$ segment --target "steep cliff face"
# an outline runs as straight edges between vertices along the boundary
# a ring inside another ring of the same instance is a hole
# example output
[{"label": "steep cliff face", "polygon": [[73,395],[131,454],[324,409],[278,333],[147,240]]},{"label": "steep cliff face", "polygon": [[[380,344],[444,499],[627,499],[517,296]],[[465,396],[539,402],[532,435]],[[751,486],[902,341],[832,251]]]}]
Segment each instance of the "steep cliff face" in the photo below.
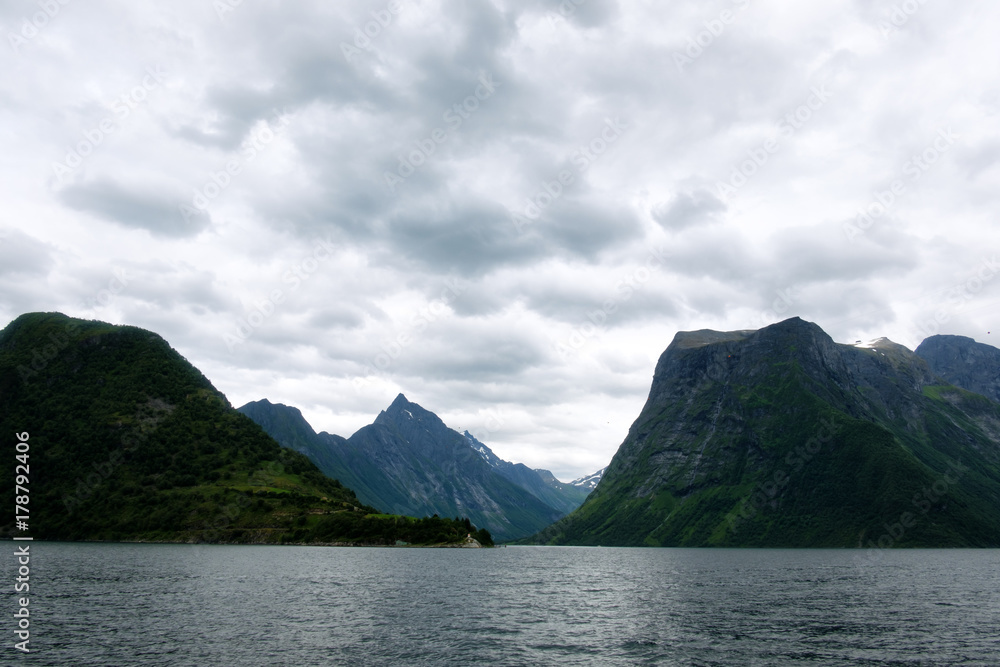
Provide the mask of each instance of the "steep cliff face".
[{"label": "steep cliff face", "polygon": [[916,354],[927,362],[932,372],[951,384],[983,395],[1000,403],[1000,349],[963,336],[935,335],[924,340],[916,350]]},{"label": "steep cliff face", "polygon": [[[566,544],[820,546],[855,546],[880,537],[906,513],[908,526],[891,542],[901,545],[1000,545],[1000,405],[942,383],[916,354],[884,338],[864,345],[839,345],[814,324],[794,318],[754,332],[680,332],[658,361],[648,400],[594,492],[579,509],[538,536],[536,541]],[[921,496],[934,486],[947,492]]]}]

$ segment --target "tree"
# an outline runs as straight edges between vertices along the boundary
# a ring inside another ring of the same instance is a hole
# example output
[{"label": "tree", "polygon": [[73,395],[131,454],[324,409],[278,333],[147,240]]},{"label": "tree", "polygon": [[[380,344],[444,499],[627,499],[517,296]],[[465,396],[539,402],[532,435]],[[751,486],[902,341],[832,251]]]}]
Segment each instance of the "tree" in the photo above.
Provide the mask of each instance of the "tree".
[{"label": "tree", "polygon": [[483,547],[490,547],[494,546],[494,542],[490,533],[487,529],[483,528],[474,532],[472,537],[478,541]]}]

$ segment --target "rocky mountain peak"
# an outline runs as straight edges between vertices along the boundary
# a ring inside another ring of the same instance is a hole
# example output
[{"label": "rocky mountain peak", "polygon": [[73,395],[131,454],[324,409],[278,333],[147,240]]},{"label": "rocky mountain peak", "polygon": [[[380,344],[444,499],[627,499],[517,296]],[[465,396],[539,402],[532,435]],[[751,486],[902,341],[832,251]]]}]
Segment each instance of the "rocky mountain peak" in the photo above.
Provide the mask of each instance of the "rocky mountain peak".
[{"label": "rocky mountain peak", "polygon": [[411,427],[414,422],[421,423],[426,427],[435,427],[446,428],[443,422],[434,414],[407,399],[404,394],[399,393],[390,406],[379,414],[374,423],[392,425],[398,427]]},{"label": "rocky mountain peak", "polygon": [[[981,393],[1000,377],[999,350],[958,338],[929,341],[915,353],[887,338],[840,345],[813,323],[792,318],[753,332],[694,331],[678,334],[660,357],[646,403],[598,485],[579,509],[532,539],[540,543],[677,546],[854,546],[880,539],[910,546],[954,546],[1000,544],[1000,431],[1000,405],[948,386],[947,381]],[[951,477],[946,499],[940,494],[909,529],[883,537],[887,521],[899,518],[917,496],[955,471],[975,470],[975,477]]]},{"label": "rocky mountain peak", "polygon": [[915,354],[926,361],[931,371],[948,382],[964,389],[978,393],[1000,402],[1000,349],[986,344],[980,343],[969,337],[953,335],[935,335],[924,340],[918,347]]}]

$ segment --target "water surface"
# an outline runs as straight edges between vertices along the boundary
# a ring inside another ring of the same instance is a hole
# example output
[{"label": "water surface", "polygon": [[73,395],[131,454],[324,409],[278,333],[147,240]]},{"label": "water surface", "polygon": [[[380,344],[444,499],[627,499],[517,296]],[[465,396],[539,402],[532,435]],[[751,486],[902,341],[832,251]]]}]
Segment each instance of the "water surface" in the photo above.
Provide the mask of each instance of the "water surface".
[{"label": "water surface", "polygon": [[[489,550],[42,543],[32,543],[32,655],[23,657],[11,649],[10,631],[4,653],[25,665],[412,665],[416,664],[587,665],[775,665],[779,664],[846,665],[1000,664],[1000,550],[904,550],[879,552],[877,560],[853,550],[735,550],[514,547]],[[6,581],[13,580],[13,557],[3,558]]]}]

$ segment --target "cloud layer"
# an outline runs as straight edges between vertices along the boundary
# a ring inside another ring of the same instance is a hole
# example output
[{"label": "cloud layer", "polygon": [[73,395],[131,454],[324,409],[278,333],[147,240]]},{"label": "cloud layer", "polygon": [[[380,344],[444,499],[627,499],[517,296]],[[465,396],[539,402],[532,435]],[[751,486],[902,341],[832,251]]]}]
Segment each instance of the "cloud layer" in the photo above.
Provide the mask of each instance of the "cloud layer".
[{"label": "cloud layer", "polygon": [[41,309],[147,327],[162,334],[237,404],[264,397],[300,407],[314,426],[347,436],[371,420],[400,392],[485,441],[500,455],[571,478],[606,466],[645,399],[655,360],[679,329],[754,329],[797,314],[843,341],[886,336],[911,347],[938,330],[996,344],[998,211],[1000,192],[1000,48],[993,34],[1000,8],[984,0],[962,4],[852,0],[792,7],[776,0],[658,3],[647,0],[556,0],[309,2],[17,2],[0,7],[4,38],[0,106],[3,143],[0,224],[0,320]]}]

